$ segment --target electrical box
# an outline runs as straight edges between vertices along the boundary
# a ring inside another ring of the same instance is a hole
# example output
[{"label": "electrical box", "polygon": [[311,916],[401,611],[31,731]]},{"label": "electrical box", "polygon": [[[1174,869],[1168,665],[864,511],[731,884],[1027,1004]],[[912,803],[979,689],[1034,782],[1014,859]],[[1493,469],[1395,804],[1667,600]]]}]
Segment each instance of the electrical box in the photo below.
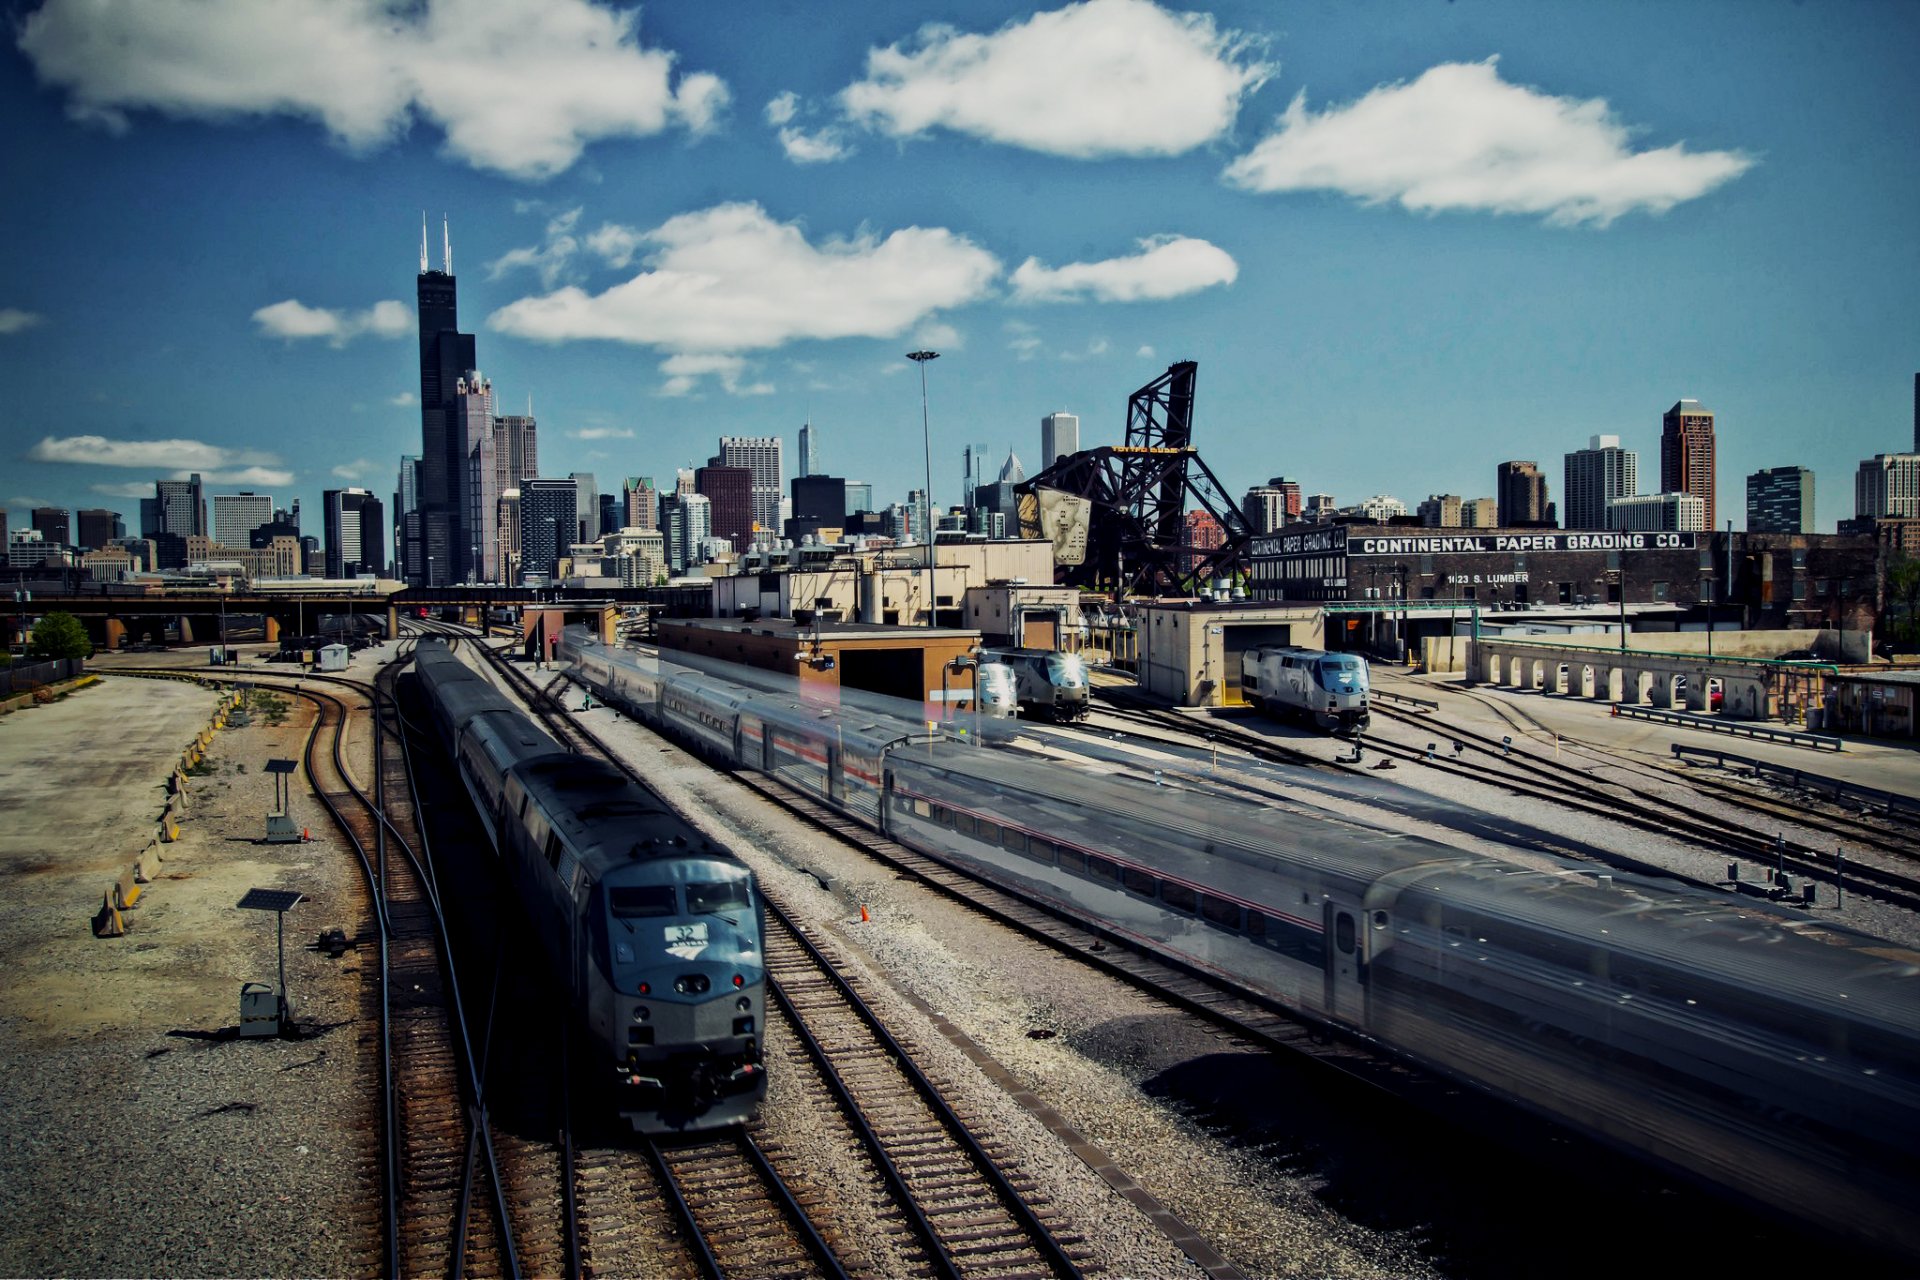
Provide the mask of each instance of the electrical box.
[{"label": "electrical box", "polygon": [[297,843],[301,842],[301,831],[289,814],[282,813],[268,814],[266,821],[266,842],[270,844]]},{"label": "electrical box", "polygon": [[271,985],[255,982],[243,983],[240,1000],[239,1035],[244,1038],[277,1036],[280,1031],[280,1005],[279,994]]}]

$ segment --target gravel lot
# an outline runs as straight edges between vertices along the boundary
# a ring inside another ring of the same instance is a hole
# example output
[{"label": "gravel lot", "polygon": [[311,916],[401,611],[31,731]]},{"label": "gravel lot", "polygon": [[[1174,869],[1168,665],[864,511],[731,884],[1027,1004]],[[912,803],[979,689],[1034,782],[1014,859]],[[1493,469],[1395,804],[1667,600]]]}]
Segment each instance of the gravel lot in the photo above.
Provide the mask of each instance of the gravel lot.
[{"label": "gravel lot", "polygon": [[[151,837],[173,763],[213,710],[216,695],[190,684],[111,677],[56,704],[0,718],[0,863],[16,893],[0,924],[10,981],[0,988],[0,1092],[8,1107],[0,1147],[0,1273],[16,1275],[344,1275],[377,1272],[378,1131],[366,1082],[375,1068],[360,1015],[364,952],[333,961],[307,948],[322,926],[369,929],[359,866],[311,797],[296,784],[291,813],[316,839],[287,847],[256,843],[274,795],[265,759],[298,756],[310,714],[299,702],[279,729],[260,722],[217,734],[204,776],[193,778],[180,842],[165,847],[164,873],[128,915],[125,937],[95,940],[87,924],[104,888]],[[236,1039],[240,983],[275,979],[273,916],[233,909],[249,886],[294,887],[309,896],[287,916],[287,978],[303,1034],[299,1039]]]}]

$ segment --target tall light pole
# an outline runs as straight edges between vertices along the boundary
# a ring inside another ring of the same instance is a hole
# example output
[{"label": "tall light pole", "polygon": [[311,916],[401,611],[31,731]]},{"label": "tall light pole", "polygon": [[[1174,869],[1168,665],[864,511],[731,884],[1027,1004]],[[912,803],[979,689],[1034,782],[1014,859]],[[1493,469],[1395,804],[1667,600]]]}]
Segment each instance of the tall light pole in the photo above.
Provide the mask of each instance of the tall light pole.
[{"label": "tall light pole", "polygon": [[927,592],[928,626],[932,629],[936,624],[935,597],[936,581],[934,560],[935,556],[934,519],[931,489],[930,439],[926,377],[926,363],[939,357],[939,353],[931,350],[916,350],[905,355],[919,366],[922,391],[923,423],[923,449],[925,464],[925,485],[923,496],[928,581]]}]

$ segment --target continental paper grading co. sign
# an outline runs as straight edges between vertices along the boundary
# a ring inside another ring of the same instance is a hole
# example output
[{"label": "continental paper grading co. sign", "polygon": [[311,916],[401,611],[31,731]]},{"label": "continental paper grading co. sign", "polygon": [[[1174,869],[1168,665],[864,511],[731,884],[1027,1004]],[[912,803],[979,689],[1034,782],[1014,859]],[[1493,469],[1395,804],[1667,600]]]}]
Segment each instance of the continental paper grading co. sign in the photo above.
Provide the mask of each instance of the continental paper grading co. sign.
[{"label": "continental paper grading co. sign", "polygon": [[1348,537],[1346,549],[1349,556],[1385,556],[1592,551],[1621,551],[1693,549],[1695,545],[1695,533],[1661,532],[1638,533],[1588,532],[1514,534]]}]

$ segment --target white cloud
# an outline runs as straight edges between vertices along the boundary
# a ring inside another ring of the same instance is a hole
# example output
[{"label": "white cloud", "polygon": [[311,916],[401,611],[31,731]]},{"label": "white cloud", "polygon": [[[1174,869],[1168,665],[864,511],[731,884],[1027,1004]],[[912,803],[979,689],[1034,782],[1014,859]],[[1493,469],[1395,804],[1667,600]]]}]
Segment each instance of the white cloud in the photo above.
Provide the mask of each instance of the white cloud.
[{"label": "white cloud", "polygon": [[564,433],[571,438],[586,441],[612,439],[635,439],[636,432],[629,428],[601,427],[588,427]]},{"label": "white cloud", "polygon": [[941,24],[923,27],[912,50],[899,45],[868,50],[865,78],[842,90],[840,101],[847,118],[892,136],[914,136],[937,126],[995,142],[1071,157],[1181,154],[1230,131],[1243,97],[1263,84],[1273,68],[1257,60],[1258,42],[1234,31],[1220,32],[1209,14],[1173,14],[1146,0],[1088,0],[1008,24],[992,35],[969,34]]},{"label": "white cloud", "polygon": [[1140,252],[1130,256],[1050,268],[1030,256],[1010,277],[1015,300],[1023,302],[1049,302],[1085,300],[1119,302],[1168,299],[1220,285],[1230,284],[1237,278],[1238,267],[1232,256],[1205,240],[1181,236],[1159,236],[1139,240]]},{"label": "white cloud", "polygon": [[404,391],[391,396],[386,403],[390,405],[400,407],[410,407],[417,404],[417,399],[415,393],[411,391]]},{"label": "white cloud", "polygon": [[334,478],[351,481],[360,479],[372,469],[373,464],[365,459],[356,459],[351,462],[331,467],[331,473]]},{"label": "white cloud", "polygon": [[934,349],[942,351],[956,351],[964,348],[964,336],[951,325],[940,322],[930,322],[920,326],[915,332],[912,340],[917,349]]},{"label": "white cloud", "polygon": [[2,308],[0,312],[0,335],[12,335],[41,324],[44,320],[43,315],[15,308]]},{"label": "white cloud", "polygon": [[840,131],[830,127],[810,133],[790,126],[779,129],[778,136],[787,159],[799,164],[828,163],[844,159],[853,154],[853,149],[846,144]]},{"label": "white cloud", "polygon": [[798,96],[791,91],[784,91],[768,102],[765,108],[765,118],[769,124],[776,127],[788,124],[794,119],[798,111]]},{"label": "white cloud", "polygon": [[661,371],[668,377],[659,390],[659,395],[676,397],[692,394],[702,377],[711,376],[718,378],[727,394],[739,396],[772,395],[774,387],[767,383],[743,383],[741,379],[747,368],[747,362],[741,357],[722,354],[694,354],[682,353],[670,357],[661,363]]},{"label": "white cloud", "polygon": [[1136,352],[1136,358],[1149,359],[1153,358],[1156,354],[1154,346],[1148,345],[1141,345]]},{"label": "white cloud", "polygon": [[546,342],[604,338],[685,353],[724,353],[776,347],[795,340],[898,336],[939,309],[963,305],[984,296],[1001,269],[997,258],[964,237],[942,228],[908,227],[881,238],[869,231],[812,245],[797,224],[775,222],[759,205],[735,203],[680,215],[638,237],[651,250],[639,275],[596,296],[574,286],[513,302],[488,318],[494,330]]},{"label": "white cloud", "polygon": [[274,455],[247,450],[236,450],[187,439],[146,440],[113,440],[93,434],[68,437],[44,437],[27,452],[28,460],[38,462],[84,464],[156,470],[181,470],[181,479],[193,471],[209,472],[239,466],[271,466],[279,461]]},{"label": "white cloud", "polygon": [[1023,321],[1011,320],[1004,325],[1004,329],[1009,335],[1008,348],[1016,353],[1016,357],[1023,362],[1034,359],[1044,348],[1043,340],[1038,336],[1033,326]]},{"label": "white cloud", "polygon": [[101,496],[130,499],[156,496],[155,486],[151,481],[110,484],[93,484],[88,486],[88,492]]},{"label": "white cloud", "polygon": [[290,341],[322,337],[335,349],[364,334],[390,339],[406,337],[413,331],[415,319],[404,303],[394,300],[383,300],[362,311],[310,307],[294,299],[288,299],[256,310],[251,317],[265,335]]},{"label": "white cloud", "polygon": [[[285,486],[294,483],[294,472],[282,468],[258,466],[202,473],[201,478],[205,484],[234,485],[269,487]],[[191,471],[179,470],[171,474],[171,479],[184,481],[190,478]]]},{"label": "white cloud", "polygon": [[1445,64],[1431,68],[1412,82],[1379,86],[1354,102],[1313,114],[1297,95],[1272,133],[1225,170],[1226,182],[1254,191],[1334,190],[1370,203],[1394,201],[1415,212],[1462,210],[1541,215],[1551,224],[1605,226],[1631,211],[1662,213],[1681,201],[1697,198],[1748,170],[1755,158],[1738,151],[1689,152],[1683,144],[1632,151],[1630,129],[1616,119],[1606,100],[1558,97],[1501,80],[1494,57],[1483,62]]},{"label": "white cloud", "polygon": [[568,266],[580,243],[571,233],[583,210],[577,206],[550,219],[545,228],[545,242],[538,246],[513,248],[488,265],[489,279],[496,279],[509,270],[529,267],[539,272],[543,284],[550,288],[565,275]]},{"label": "white cloud", "polygon": [[634,228],[608,223],[588,235],[586,241],[588,248],[598,255],[612,268],[623,269],[629,265],[643,243],[643,233]]},{"label": "white cloud", "polygon": [[676,125],[698,134],[711,128],[728,101],[726,86],[710,73],[672,75],[674,54],[640,45],[636,9],[610,9],[589,0],[434,0],[404,5],[371,0],[145,0],[137,4],[103,4],[96,0],[50,0],[18,26],[18,43],[43,81],[67,91],[69,115],[121,132],[130,113],[142,110],[219,121],[276,114],[316,120],[345,146],[363,151],[390,142],[419,117],[442,129],[447,152],[474,166],[528,179],[545,178],[571,167],[588,143],[607,138],[652,136]]},{"label": "white cloud", "polygon": [[1095,338],[1090,340],[1082,350],[1060,352],[1057,357],[1061,362],[1076,363],[1099,358],[1108,352],[1110,345],[1106,338]]},{"label": "white cloud", "polygon": [[[41,498],[30,496],[17,496],[7,499],[4,505],[9,508],[22,509],[31,509],[52,506],[50,502]],[[152,486],[148,486],[150,492]]]}]

